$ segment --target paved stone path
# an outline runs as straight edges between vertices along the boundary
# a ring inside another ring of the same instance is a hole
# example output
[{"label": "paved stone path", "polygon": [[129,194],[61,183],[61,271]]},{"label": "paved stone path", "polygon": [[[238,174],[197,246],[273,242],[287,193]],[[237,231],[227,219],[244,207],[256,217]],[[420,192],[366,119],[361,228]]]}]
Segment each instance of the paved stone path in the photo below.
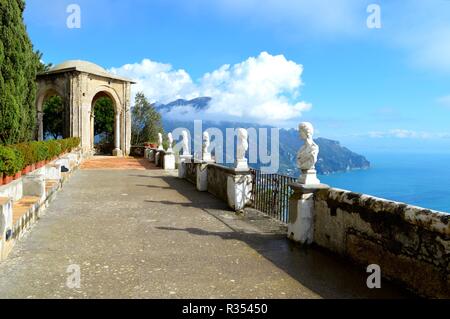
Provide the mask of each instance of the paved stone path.
[{"label": "paved stone path", "polygon": [[[280,225],[251,211],[245,218],[228,211],[225,205],[211,195],[197,192],[191,184],[158,170],[90,170],[78,170],[52,203],[43,217],[16,246],[8,260],[0,264],[0,298],[266,298],[305,298],[404,297],[405,293],[384,282],[382,290],[370,290],[365,286],[366,274],[343,261],[317,250],[301,248],[290,243],[280,231]],[[66,286],[68,266],[79,265],[81,272],[81,288],[72,290]]]}]

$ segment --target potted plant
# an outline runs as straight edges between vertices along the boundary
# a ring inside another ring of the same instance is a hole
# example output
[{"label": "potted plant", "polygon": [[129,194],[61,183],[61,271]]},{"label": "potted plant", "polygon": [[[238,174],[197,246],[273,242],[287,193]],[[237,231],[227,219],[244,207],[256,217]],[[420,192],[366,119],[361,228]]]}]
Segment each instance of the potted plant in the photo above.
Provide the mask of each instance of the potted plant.
[{"label": "potted plant", "polygon": [[36,168],[40,168],[44,166],[49,153],[48,147],[46,142],[41,141],[39,142],[32,142],[33,146],[36,150]]},{"label": "potted plant", "polygon": [[11,148],[15,154],[14,168],[15,170],[14,176],[14,180],[15,180],[19,179],[22,175],[22,171],[24,168],[24,158],[21,152],[16,149],[11,147]]},{"label": "potted plant", "polygon": [[154,149],[159,147],[158,143],[153,141],[154,142],[148,142],[144,144],[146,147]]},{"label": "potted plant", "polygon": [[13,146],[14,149],[20,152],[22,157],[23,157],[23,164],[22,175],[25,175],[29,173],[33,170],[32,166],[36,160],[36,157],[35,150],[30,143],[22,143]]},{"label": "potted plant", "polygon": [[15,174],[19,171],[18,167],[24,164],[20,163],[20,158],[18,163],[17,158],[17,153],[12,149],[7,147],[1,146],[0,147],[0,163],[2,163],[1,168],[3,176],[3,185],[6,185],[12,182]]}]

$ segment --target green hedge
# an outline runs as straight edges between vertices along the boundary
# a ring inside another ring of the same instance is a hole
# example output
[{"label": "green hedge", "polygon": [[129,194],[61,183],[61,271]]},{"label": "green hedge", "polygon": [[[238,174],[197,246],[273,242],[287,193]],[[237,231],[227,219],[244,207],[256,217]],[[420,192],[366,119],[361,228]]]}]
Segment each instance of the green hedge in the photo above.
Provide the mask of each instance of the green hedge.
[{"label": "green hedge", "polygon": [[37,141],[7,146],[0,146],[0,173],[6,176],[11,176],[18,172],[22,171],[25,167],[42,161],[51,160],[64,153],[69,152],[80,145],[80,138],[70,138],[62,140]]}]

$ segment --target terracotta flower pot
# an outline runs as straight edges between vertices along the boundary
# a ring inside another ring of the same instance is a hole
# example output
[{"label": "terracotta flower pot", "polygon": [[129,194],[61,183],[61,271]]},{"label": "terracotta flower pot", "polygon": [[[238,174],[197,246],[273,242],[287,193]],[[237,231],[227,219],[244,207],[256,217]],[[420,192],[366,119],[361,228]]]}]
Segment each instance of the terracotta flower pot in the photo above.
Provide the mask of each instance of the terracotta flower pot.
[{"label": "terracotta flower pot", "polygon": [[36,165],[34,164],[33,163],[30,167],[30,172],[34,171],[36,169]]},{"label": "terracotta flower pot", "polygon": [[0,173],[0,186],[4,185],[3,184],[3,173]]},{"label": "terracotta flower pot", "polygon": [[17,172],[14,176],[13,179],[16,180],[20,179],[22,175],[22,173],[21,172]]},{"label": "terracotta flower pot", "polygon": [[3,176],[3,185],[6,185],[12,182],[13,180],[13,176]]}]

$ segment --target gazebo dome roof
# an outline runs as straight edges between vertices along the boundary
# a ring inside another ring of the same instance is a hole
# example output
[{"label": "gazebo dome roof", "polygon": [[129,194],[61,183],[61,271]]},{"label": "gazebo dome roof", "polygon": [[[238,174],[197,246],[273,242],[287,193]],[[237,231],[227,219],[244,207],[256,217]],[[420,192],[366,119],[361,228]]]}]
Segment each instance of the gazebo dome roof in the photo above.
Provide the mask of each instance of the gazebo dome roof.
[{"label": "gazebo dome roof", "polygon": [[67,69],[75,69],[79,71],[90,73],[108,73],[106,70],[98,65],[91,62],[80,60],[69,60],[64,62],[63,62],[50,69],[50,72],[57,71],[59,71]]},{"label": "gazebo dome roof", "polygon": [[51,68],[49,71],[41,73],[40,75],[46,75],[76,71],[101,76],[107,78],[114,79],[126,82],[135,83],[130,79],[110,73],[106,70],[100,66],[91,62],[80,60],[68,60],[57,65]]}]

